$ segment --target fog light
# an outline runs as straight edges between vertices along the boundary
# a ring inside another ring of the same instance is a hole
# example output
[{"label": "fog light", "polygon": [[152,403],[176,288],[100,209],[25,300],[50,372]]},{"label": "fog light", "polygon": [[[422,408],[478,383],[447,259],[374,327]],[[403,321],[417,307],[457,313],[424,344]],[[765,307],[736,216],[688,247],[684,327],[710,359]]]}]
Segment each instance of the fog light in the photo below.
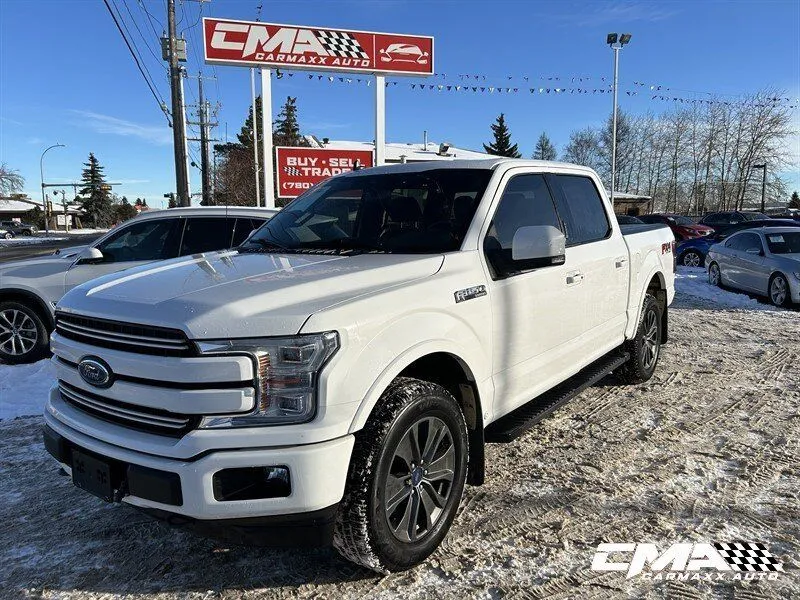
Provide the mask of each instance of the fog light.
[{"label": "fog light", "polygon": [[268,467],[253,467],[226,469],[216,472],[212,478],[214,496],[217,501],[233,501],[285,497],[291,495],[291,486],[288,466],[270,466]]}]

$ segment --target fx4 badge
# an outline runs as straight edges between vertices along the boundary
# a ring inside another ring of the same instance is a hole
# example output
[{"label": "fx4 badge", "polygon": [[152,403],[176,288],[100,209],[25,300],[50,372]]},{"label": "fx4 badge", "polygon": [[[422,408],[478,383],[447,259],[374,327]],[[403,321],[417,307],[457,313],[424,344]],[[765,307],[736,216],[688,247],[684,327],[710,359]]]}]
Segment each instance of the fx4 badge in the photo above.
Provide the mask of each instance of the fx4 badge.
[{"label": "fx4 badge", "polygon": [[479,285],[460,290],[454,291],[455,302],[458,303],[487,295],[486,288],[484,285]]}]

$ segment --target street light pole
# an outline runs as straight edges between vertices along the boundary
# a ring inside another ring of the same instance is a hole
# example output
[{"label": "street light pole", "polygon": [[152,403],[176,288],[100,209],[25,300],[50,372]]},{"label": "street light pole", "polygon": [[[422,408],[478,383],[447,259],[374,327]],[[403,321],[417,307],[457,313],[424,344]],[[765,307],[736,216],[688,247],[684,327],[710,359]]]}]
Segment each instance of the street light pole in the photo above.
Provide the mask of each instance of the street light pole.
[{"label": "street light pole", "polygon": [[765,197],[766,181],[767,167],[766,162],[762,164],[755,164],[751,165],[751,169],[763,169],[762,183],[761,204],[761,213],[765,213]]},{"label": "street light pole", "polygon": [[43,171],[43,160],[46,153],[53,148],[61,147],[65,147],[65,145],[58,143],[52,145],[44,150],[40,158],[40,171],[42,195],[44,218],[45,216],[45,231],[46,237],[49,236],[49,227],[47,211],[47,203]]},{"label": "street light pole", "polygon": [[631,34],[623,34],[611,33],[607,35],[607,42],[612,49],[614,54],[613,87],[612,137],[611,168],[611,187],[610,194],[612,206],[614,202],[616,179],[617,135],[618,89],[618,74],[619,52],[625,44],[629,42],[631,38]]}]

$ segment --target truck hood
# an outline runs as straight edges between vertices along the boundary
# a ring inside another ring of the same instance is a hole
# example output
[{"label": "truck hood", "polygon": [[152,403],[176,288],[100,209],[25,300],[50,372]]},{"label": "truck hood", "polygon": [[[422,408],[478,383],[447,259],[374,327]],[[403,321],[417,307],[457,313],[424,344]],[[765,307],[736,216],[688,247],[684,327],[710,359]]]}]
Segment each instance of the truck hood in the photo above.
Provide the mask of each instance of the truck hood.
[{"label": "truck hood", "polygon": [[75,288],[64,296],[57,306],[59,310],[89,315],[96,317],[182,329],[193,339],[219,339],[287,335],[297,334],[311,314],[353,298],[433,275],[441,267],[443,256],[367,254],[351,256],[299,254],[245,253],[225,251],[191,256],[162,262],[98,278]]}]

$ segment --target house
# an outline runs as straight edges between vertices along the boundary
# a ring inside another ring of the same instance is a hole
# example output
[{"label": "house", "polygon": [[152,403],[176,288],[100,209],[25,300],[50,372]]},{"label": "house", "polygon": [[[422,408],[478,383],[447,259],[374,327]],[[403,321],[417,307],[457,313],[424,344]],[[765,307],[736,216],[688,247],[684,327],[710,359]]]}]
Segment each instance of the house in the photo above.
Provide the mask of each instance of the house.
[{"label": "house", "polygon": [[[18,194],[11,196],[0,196],[0,220],[10,220],[21,222],[25,220],[24,214],[36,208],[42,209],[42,202],[31,200],[27,195]],[[84,214],[79,205],[70,203],[65,207],[55,201],[52,205],[53,211],[53,216],[50,221],[51,227],[56,226],[63,230],[66,224],[68,229],[80,227],[80,217]]]},{"label": "house", "polygon": [[614,191],[614,210],[616,214],[624,215],[635,216],[651,213],[653,208],[652,197],[646,195],[618,192]]}]

